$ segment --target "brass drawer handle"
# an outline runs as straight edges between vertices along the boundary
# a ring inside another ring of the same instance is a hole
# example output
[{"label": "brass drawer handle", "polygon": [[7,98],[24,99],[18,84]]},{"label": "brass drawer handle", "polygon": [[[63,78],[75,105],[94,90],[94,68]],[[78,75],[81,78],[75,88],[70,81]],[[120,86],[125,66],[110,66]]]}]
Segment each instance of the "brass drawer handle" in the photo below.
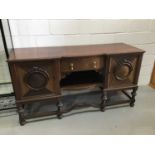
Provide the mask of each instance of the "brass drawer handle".
[{"label": "brass drawer handle", "polygon": [[70,68],[73,72],[74,68],[74,64],[72,62],[70,65]]},{"label": "brass drawer handle", "polygon": [[95,60],[93,63],[94,64],[94,68],[97,68],[97,65],[95,64],[97,64]]}]

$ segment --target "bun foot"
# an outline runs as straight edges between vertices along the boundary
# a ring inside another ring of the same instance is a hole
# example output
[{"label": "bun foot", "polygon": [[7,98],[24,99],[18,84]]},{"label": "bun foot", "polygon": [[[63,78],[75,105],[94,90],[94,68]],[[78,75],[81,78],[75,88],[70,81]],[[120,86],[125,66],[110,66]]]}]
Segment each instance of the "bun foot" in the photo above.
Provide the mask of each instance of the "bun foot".
[{"label": "bun foot", "polygon": [[62,119],[62,115],[58,114],[60,115],[57,115],[57,117],[58,119]]},{"label": "bun foot", "polygon": [[26,122],[25,120],[19,120],[20,125],[23,126],[27,123]]},{"label": "bun foot", "polygon": [[134,107],[135,103],[134,105],[134,102],[130,102],[130,107]]},{"label": "bun foot", "polygon": [[100,108],[101,112],[104,112],[106,110],[104,109],[106,108],[102,107]]}]

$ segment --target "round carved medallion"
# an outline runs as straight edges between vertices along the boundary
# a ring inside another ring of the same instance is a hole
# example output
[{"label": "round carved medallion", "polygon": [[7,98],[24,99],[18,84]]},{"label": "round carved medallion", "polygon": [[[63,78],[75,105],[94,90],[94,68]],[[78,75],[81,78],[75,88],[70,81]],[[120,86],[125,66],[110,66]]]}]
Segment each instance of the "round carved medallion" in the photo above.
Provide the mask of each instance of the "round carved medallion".
[{"label": "round carved medallion", "polygon": [[121,80],[126,80],[129,76],[131,73],[133,69],[132,63],[129,61],[125,59],[123,61],[119,61],[119,62],[115,68],[114,67],[114,72],[113,73],[115,78],[118,80],[123,81]]},{"label": "round carved medallion", "polygon": [[49,79],[49,76],[47,72],[41,68],[37,67],[34,67],[30,70],[29,70],[25,76],[24,80],[28,87],[29,87],[34,90],[40,90],[46,87],[47,84]]}]

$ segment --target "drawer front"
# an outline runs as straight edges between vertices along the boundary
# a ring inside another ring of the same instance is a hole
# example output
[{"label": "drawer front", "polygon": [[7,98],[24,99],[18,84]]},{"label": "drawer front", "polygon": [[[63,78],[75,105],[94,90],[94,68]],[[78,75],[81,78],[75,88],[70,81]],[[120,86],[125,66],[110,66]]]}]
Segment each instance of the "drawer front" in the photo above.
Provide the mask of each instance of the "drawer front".
[{"label": "drawer front", "polygon": [[[136,81],[140,67],[137,67],[140,65],[139,56],[140,55],[121,55],[117,56],[111,56],[110,58],[108,72],[108,87],[111,88],[118,88],[122,87],[131,86],[137,83]],[[138,70],[136,69],[139,68]]]},{"label": "drawer front", "polygon": [[103,57],[85,57],[83,58],[66,58],[61,61],[61,71],[64,72],[82,71],[89,70],[98,70],[103,68],[104,64]]},{"label": "drawer front", "polygon": [[12,72],[12,79],[15,86],[15,92],[18,100],[19,99],[23,99],[29,97],[35,97],[40,96],[38,97],[43,97],[46,95],[55,95],[60,93],[59,83],[60,75],[60,66],[58,61],[56,60],[52,60],[54,61],[45,61],[23,62],[25,63],[19,62],[14,65],[14,68],[15,72]]}]

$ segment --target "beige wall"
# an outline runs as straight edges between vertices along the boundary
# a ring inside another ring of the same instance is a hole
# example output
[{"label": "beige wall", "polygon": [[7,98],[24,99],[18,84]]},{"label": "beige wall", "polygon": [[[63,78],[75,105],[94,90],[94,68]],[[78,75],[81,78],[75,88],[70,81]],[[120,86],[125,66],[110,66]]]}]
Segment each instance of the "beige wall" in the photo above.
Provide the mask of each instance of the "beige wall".
[{"label": "beige wall", "polygon": [[13,37],[13,43],[16,48],[23,47],[48,46],[71,45],[94,44],[99,44],[119,42],[124,42],[138,47],[146,50],[142,64],[139,82],[140,85],[144,85],[149,83],[151,72],[155,58],[155,20],[10,20],[11,29]]}]

